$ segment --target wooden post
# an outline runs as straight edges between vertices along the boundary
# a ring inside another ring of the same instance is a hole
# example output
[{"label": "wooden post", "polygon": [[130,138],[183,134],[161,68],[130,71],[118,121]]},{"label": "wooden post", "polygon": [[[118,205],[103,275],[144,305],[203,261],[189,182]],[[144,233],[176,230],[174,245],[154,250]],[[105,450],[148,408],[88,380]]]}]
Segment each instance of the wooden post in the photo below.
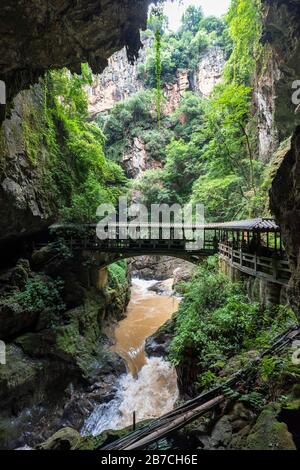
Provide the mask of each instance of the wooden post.
[{"label": "wooden post", "polygon": [[133,411],[133,431],[137,430],[136,429],[136,411]]}]

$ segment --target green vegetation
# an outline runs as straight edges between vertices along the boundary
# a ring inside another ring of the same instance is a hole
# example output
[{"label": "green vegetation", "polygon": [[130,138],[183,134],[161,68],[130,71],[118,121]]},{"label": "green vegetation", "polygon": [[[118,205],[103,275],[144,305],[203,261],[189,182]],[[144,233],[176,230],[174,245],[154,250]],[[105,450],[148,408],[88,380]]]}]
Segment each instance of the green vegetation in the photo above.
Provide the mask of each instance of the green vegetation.
[{"label": "green vegetation", "polygon": [[1,300],[1,309],[5,310],[10,316],[12,318],[16,318],[26,312],[26,315],[33,318],[37,314],[43,312],[44,317],[47,317],[48,324],[52,325],[58,321],[60,317],[60,313],[65,310],[65,306],[62,297],[63,282],[58,279],[54,280],[47,276],[38,274],[29,277],[25,274],[25,281],[22,281],[20,288],[11,292]]},{"label": "green vegetation", "polygon": [[[149,90],[139,92],[124,102],[116,105],[111,112],[100,124],[107,139],[107,154],[114,162],[121,162],[123,154],[129,154],[136,137],[145,145],[148,156],[159,163],[162,168],[147,170],[133,185],[133,189],[140,191],[142,202],[149,204],[154,202],[179,203],[203,203],[206,210],[206,219],[214,221],[253,217],[262,215],[262,207],[267,214],[267,175],[257,157],[257,145],[256,130],[251,113],[252,77],[256,61],[260,53],[261,17],[259,0],[234,0],[227,16],[222,19],[211,17],[205,18],[199,8],[189,7],[184,15],[181,28],[175,33],[164,32],[160,38],[160,57],[161,67],[158,78],[157,56],[151,48],[145,64],[140,69],[140,76]],[[183,68],[193,71],[203,56],[212,46],[221,48],[228,59],[225,69],[222,83],[218,84],[209,98],[201,97],[191,91],[185,93],[173,114],[167,115],[162,111],[161,119],[155,111],[155,89],[159,81],[162,86],[175,80],[177,71]],[[149,27],[153,32],[164,28],[163,21],[153,20]],[[155,130],[157,120],[161,120],[160,131]],[[151,30],[145,33],[151,37]]]},{"label": "green vegetation", "polygon": [[120,193],[124,191],[126,179],[121,168],[113,162],[106,159],[104,152],[105,138],[99,127],[94,123],[87,122],[87,98],[84,85],[91,83],[92,75],[87,65],[83,65],[81,75],[72,74],[66,70],[48,72],[44,80],[44,88],[40,98],[43,105],[34,103],[24,106],[23,136],[25,149],[29,160],[34,170],[39,176],[44,193],[44,198],[49,205],[49,213],[58,211],[63,219],[70,221],[90,221],[95,219],[97,206],[104,202],[115,202]]},{"label": "green vegetation", "polygon": [[110,286],[115,288],[119,286],[123,286],[128,282],[127,277],[127,264],[126,260],[117,262],[112,264],[108,267],[109,277],[109,282]]},{"label": "green vegetation", "polygon": [[[227,277],[218,271],[216,258],[209,258],[197,271],[192,281],[183,285],[184,299],[180,306],[176,319],[175,336],[171,344],[170,359],[177,366],[184,365],[186,358],[191,356],[195,359],[199,373],[198,384],[200,388],[208,387],[217,380],[217,374],[223,370],[228,359],[238,354],[244,353],[251,348],[264,347],[277,335],[292,325],[296,323],[296,318],[291,309],[284,307],[275,308],[271,311],[265,310],[257,303],[250,302],[242,284],[230,282]],[[278,358],[266,358],[261,365],[263,380],[281,373],[286,362]]]},{"label": "green vegetation", "polygon": [[[267,213],[267,175],[257,157],[257,143],[256,130],[251,113],[252,79],[256,61],[260,53],[261,17],[259,0],[234,0],[226,18],[204,17],[200,8],[189,7],[184,15],[181,28],[175,33],[167,32],[165,18],[152,17],[146,36],[151,37],[156,31],[160,31],[159,58],[157,45],[148,52],[145,66],[141,66],[139,73],[149,90],[141,91],[115,106],[107,116],[99,118],[99,124],[106,137],[106,153],[112,161],[121,162],[123,156],[130,153],[135,137],[144,144],[148,157],[159,164],[162,168],[147,170],[133,185],[133,189],[140,191],[142,203],[150,204],[155,202],[202,203],[206,209],[206,219],[214,221],[253,217]],[[191,73],[199,63],[202,56],[212,47],[219,47],[228,59],[221,84],[217,85],[209,98],[202,97],[191,91],[186,92],[182,97],[178,107],[171,115],[164,114],[164,104],[159,94],[159,107],[157,86],[175,82],[177,70],[188,69]],[[160,131],[156,127],[157,119],[160,123]]]},{"label": "green vegetation", "polygon": [[[175,33],[170,33],[165,30],[160,39],[160,53],[161,71],[160,78],[162,84],[175,82],[177,69],[187,69],[194,70],[197,66],[204,53],[212,46],[221,46],[228,55],[231,49],[231,41],[224,21],[215,17],[209,17],[205,18],[200,7],[189,6],[183,16],[181,28]],[[144,79],[147,87],[155,88],[157,84],[157,50],[155,46],[154,48],[148,55],[145,65],[141,65],[139,69],[140,77]],[[162,21],[160,25],[164,30],[166,25]],[[152,21],[150,21],[149,28],[153,31]],[[147,32],[148,37],[152,35]],[[158,28],[154,28],[155,33]]]}]

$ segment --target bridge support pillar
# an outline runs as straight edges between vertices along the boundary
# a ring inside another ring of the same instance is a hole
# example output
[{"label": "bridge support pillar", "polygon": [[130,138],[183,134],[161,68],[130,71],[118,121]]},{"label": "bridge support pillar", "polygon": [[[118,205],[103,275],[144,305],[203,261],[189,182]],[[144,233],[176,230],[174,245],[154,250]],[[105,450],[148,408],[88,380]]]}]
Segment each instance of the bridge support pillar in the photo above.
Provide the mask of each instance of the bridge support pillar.
[{"label": "bridge support pillar", "polygon": [[230,263],[225,259],[220,258],[219,265],[220,271],[227,275],[232,282],[237,282],[244,281],[246,286],[247,292],[250,299],[255,302],[258,302],[268,309],[270,309],[274,306],[279,305],[286,305],[288,302],[287,291],[287,287],[267,280],[249,275],[230,265]]},{"label": "bridge support pillar", "polygon": [[95,267],[91,267],[90,269],[90,273],[91,285],[99,290],[101,290],[106,287],[108,280],[108,271],[106,267],[101,268]]}]

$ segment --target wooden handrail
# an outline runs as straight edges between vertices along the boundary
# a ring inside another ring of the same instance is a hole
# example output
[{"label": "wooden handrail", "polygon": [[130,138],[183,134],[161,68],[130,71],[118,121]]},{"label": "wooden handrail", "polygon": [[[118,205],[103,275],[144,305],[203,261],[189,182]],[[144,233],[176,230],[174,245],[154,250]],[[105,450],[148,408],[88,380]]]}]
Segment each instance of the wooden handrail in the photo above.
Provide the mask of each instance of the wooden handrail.
[{"label": "wooden handrail", "polygon": [[[272,257],[268,258],[265,256],[259,256],[255,254],[246,253],[241,250],[236,250],[224,244],[219,244],[219,255],[224,258],[234,267],[245,273],[256,277],[260,277],[268,280],[271,282],[278,283],[282,285],[287,285],[291,276],[291,272],[287,261],[280,258],[276,259]],[[286,277],[282,276],[286,273]]]}]

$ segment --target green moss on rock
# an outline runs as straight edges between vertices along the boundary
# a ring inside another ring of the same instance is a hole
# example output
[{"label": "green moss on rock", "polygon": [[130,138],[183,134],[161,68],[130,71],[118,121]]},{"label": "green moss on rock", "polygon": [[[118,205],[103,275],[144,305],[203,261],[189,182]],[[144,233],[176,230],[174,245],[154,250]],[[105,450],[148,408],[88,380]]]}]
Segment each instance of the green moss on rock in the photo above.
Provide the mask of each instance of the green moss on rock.
[{"label": "green moss on rock", "polygon": [[259,416],[246,441],[246,449],[253,450],[297,450],[291,434],[288,429],[286,424],[277,420],[280,409],[279,405],[272,404],[266,407]]}]

